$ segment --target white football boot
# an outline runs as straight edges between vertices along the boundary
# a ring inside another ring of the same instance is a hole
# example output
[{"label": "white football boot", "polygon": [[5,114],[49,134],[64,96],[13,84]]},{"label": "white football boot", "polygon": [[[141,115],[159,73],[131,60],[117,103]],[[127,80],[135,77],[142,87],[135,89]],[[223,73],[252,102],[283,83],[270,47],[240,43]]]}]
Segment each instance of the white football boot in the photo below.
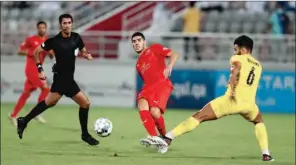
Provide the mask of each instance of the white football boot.
[{"label": "white football boot", "polygon": [[147,138],[140,139],[140,144],[146,147],[149,147],[153,145],[156,145],[156,143],[154,143],[154,142],[150,140],[151,136],[147,136]]},{"label": "white football boot", "polygon": [[46,120],[40,115],[36,116],[35,119],[39,122],[44,124],[45,122],[46,124]]},{"label": "white football boot", "polygon": [[157,136],[155,136],[147,138],[154,144],[152,145],[156,145],[158,148],[158,152],[162,154],[166,153],[168,150],[168,143],[164,140],[161,138]]},{"label": "white football boot", "polygon": [[14,126],[17,127],[17,118],[15,117],[16,118],[11,117],[11,114],[9,112],[8,117],[9,119]]}]

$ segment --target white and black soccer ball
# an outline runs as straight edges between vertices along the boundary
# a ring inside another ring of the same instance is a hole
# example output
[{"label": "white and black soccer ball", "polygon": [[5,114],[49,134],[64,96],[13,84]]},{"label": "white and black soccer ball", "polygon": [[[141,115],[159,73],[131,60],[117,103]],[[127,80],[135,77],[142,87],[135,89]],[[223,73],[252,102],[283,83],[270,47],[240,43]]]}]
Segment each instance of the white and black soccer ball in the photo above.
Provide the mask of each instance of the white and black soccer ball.
[{"label": "white and black soccer ball", "polygon": [[113,127],[113,125],[111,121],[107,118],[100,118],[96,120],[94,124],[94,129],[95,133],[101,137],[106,137],[110,135],[112,131]]}]

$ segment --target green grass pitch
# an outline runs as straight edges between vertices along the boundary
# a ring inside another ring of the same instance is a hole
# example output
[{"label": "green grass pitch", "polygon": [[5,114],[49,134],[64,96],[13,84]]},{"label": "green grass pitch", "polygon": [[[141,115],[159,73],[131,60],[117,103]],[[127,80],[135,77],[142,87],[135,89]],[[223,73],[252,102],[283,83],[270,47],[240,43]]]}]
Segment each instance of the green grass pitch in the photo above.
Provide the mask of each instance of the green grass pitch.
[{"label": "green grass pitch", "polygon": [[[278,114],[263,114],[269,136],[270,149],[276,161],[274,162],[261,162],[261,153],[254,134],[254,126],[239,116],[234,116],[226,117],[220,120],[202,124],[192,132],[177,139],[172,143],[168,153],[162,155],[156,152],[156,149],[142,147],[139,143],[139,139],[146,136],[146,134],[135,109],[105,108],[93,107],[90,112],[89,117],[89,128],[94,136],[92,129],[92,125],[96,118],[103,117],[108,117],[114,123],[114,129],[111,136],[104,138],[100,138],[101,145],[94,147],[88,146],[80,140],[80,127],[78,119],[78,109],[76,105],[68,106],[57,105],[43,114],[48,124],[39,124],[34,120],[25,131],[23,140],[19,140],[16,133],[16,129],[11,125],[7,117],[9,111],[13,108],[13,104],[1,104],[1,165],[97,165],[187,165],[259,165],[263,164],[286,165],[295,165],[295,115],[291,114],[284,115]],[[168,110],[165,116],[167,124],[167,128],[170,129],[191,115],[194,111],[182,110]],[[34,105],[27,105],[20,114],[23,115]],[[113,156],[116,152],[118,156]]]}]

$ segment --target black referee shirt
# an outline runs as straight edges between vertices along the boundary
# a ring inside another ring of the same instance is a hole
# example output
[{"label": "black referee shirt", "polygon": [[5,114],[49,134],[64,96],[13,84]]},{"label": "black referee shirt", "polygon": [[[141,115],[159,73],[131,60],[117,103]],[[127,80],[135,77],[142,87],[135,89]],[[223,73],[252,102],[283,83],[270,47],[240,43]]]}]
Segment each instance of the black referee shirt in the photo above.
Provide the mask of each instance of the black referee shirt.
[{"label": "black referee shirt", "polygon": [[41,46],[45,51],[53,50],[55,55],[56,61],[55,71],[58,75],[69,76],[74,77],[76,56],[78,56],[79,52],[84,46],[83,40],[79,34],[74,32],[71,32],[71,36],[66,38],[62,36],[62,35],[61,31],[60,33],[53,37],[46,40]]}]

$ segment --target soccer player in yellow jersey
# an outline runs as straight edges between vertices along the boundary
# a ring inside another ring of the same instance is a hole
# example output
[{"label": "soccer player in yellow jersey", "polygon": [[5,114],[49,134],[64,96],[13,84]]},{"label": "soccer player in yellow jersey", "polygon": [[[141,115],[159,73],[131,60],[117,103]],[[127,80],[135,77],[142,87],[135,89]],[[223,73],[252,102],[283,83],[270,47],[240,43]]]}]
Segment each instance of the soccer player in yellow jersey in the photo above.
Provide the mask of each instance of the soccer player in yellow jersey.
[{"label": "soccer player in yellow jersey", "polygon": [[260,112],[255,102],[255,98],[261,75],[262,67],[259,61],[258,61],[251,55],[253,47],[253,40],[247,36],[244,35],[237,38],[234,42],[234,55],[230,59],[231,73],[227,90],[225,94],[213,100],[207,104],[199,111],[192,115],[191,117],[184,121],[163,137],[149,137],[148,139],[152,144],[156,144],[158,147],[158,151],[162,153],[167,153],[169,145],[174,138],[191,131],[204,122],[218,119],[224,116],[236,114],[239,114],[249,121],[253,123],[255,127],[255,133],[261,149],[263,157],[263,161],[272,161],[274,160],[269,153],[267,132]]}]

